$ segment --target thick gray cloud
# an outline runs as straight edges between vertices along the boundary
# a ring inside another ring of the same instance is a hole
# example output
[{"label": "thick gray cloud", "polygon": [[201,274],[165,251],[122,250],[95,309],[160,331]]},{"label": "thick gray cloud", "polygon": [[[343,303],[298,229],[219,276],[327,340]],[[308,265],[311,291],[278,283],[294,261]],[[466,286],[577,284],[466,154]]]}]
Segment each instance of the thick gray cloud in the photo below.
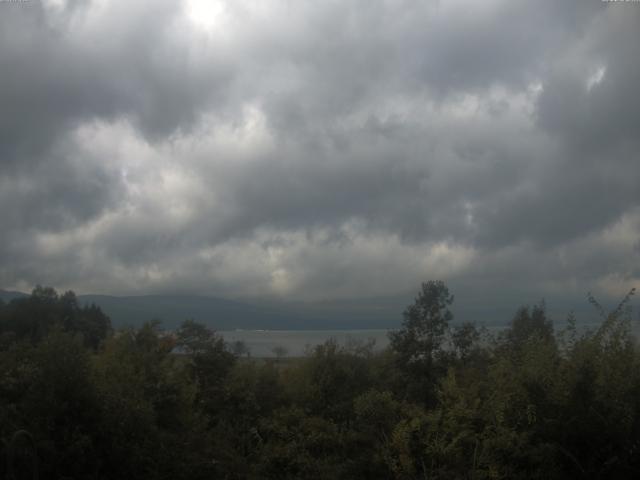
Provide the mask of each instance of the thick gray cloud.
[{"label": "thick gray cloud", "polygon": [[460,289],[459,301],[521,302],[545,296],[562,300],[589,289],[614,297],[640,280],[640,95],[640,63],[634,54],[640,38],[640,5],[601,2],[449,1],[420,2],[405,0],[336,2],[148,1],[129,3],[50,1],[0,4],[0,218],[4,232],[0,241],[0,285],[22,289],[39,282],[86,292],[110,293],[175,291],[241,297],[324,299],[406,294],[427,278],[444,278]]}]

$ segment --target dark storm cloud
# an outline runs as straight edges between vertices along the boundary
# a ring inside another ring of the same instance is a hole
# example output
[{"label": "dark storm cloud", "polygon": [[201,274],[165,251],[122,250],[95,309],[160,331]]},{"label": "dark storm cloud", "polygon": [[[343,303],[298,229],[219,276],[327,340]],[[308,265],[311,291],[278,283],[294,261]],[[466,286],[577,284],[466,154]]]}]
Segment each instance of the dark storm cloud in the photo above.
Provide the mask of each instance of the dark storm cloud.
[{"label": "dark storm cloud", "polygon": [[633,59],[632,50],[640,38],[637,27],[639,18],[638,12],[609,9],[589,22],[590,31],[584,32],[578,41],[559,49],[557,58],[550,62],[548,75],[542,79],[543,90],[536,105],[537,125],[560,145],[556,156],[531,188],[513,196],[500,207],[487,205],[486,235],[506,244],[517,239],[528,239],[543,245],[555,245],[604,228],[640,202],[640,190],[638,186],[640,158],[640,98],[635,91],[640,82],[640,62]]},{"label": "dark storm cloud", "polygon": [[475,282],[516,295],[529,287],[537,292],[598,288],[613,294],[638,277],[640,110],[640,65],[634,53],[640,37],[640,7],[592,2],[418,2],[398,0],[381,2],[134,2],[34,2],[0,5],[0,197],[5,233],[0,241],[0,281],[10,287],[42,282],[103,292],[174,290],[232,295],[297,295],[320,298],[404,292],[425,278],[444,277],[467,289]]},{"label": "dark storm cloud", "polygon": [[[122,194],[120,176],[107,158],[86,158],[87,153],[78,150],[69,138],[77,127],[95,121],[112,121],[122,117],[129,118],[144,136],[152,141],[180,130],[188,130],[208,101],[217,95],[219,79],[225,75],[215,68],[189,64],[190,46],[179,32],[171,33],[170,28],[180,6],[175,2],[151,2],[147,5],[112,8],[100,23],[91,19],[99,13],[94,2],[68,2],[59,8],[38,2],[29,2],[21,5],[3,5],[0,20],[0,92],[0,164],[5,175],[0,197],[5,205],[14,205],[0,214],[7,228],[58,230],[100,214]],[[140,22],[147,14],[154,22]]]},{"label": "dark storm cloud", "polygon": [[189,39],[173,28],[174,19],[179,13],[179,2],[158,1],[108,7],[98,2],[69,2],[65,8],[46,7],[47,3],[33,1],[20,5],[3,5],[0,20],[0,70],[0,102],[2,109],[0,120],[0,151],[3,163],[40,161],[54,142],[76,126],[96,119],[109,121],[122,116],[130,117],[140,131],[150,139],[168,135],[179,129],[187,130],[210,99],[222,94],[221,83],[225,75],[220,64],[192,63]]}]

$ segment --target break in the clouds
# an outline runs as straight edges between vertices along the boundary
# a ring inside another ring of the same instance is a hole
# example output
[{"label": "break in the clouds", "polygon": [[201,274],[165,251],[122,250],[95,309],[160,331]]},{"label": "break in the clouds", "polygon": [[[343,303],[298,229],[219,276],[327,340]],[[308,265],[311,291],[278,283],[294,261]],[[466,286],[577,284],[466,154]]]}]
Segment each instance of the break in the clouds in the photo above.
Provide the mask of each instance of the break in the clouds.
[{"label": "break in the clouds", "polygon": [[523,301],[592,290],[616,296],[640,281],[640,11],[640,4],[581,1],[278,1],[154,0],[133,2],[34,0],[0,5],[0,287],[27,288],[36,283],[99,293],[184,292],[227,296],[323,299],[392,295],[414,291],[423,279],[442,278],[457,286],[459,299],[492,291],[505,299],[531,292]]}]

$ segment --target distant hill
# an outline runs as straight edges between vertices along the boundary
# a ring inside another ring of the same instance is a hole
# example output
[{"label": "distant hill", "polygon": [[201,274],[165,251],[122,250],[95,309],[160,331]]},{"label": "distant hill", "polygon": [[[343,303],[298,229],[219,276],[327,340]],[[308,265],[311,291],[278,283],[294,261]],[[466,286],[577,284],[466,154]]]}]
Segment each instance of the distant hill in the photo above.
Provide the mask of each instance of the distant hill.
[{"label": "distant hill", "polygon": [[22,292],[12,291],[8,291],[0,289],[0,300],[1,300],[8,303],[10,301],[16,298],[21,298],[26,297],[29,295],[27,294]]},{"label": "distant hill", "polygon": [[146,321],[157,319],[162,321],[164,327],[173,328],[186,319],[192,319],[206,324],[218,329],[253,328],[263,325],[273,326],[281,323],[283,319],[275,312],[232,301],[212,297],[160,295],[118,297],[101,295],[83,295],[78,297],[82,304],[94,303],[102,308],[112,320],[114,326],[136,326]]},{"label": "distant hill", "polygon": [[167,328],[174,328],[186,319],[192,319],[206,324],[218,330],[247,329],[327,329],[386,328],[393,327],[399,318],[398,309],[382,309],[378,306],[366,306],[358,304],[290,303],[251,304],[212,297],[198,296],[158,295],[121,297],[100,295],[83,295],[78,298],[84,304],[94,303],[102,308],[112,320],[114,326],[135,326],[152,319],[160,319]]},{"label": "distant hill", "polygon": [[[171,295],[121,296],[97,295],[79,295],[78,299],[81,304],[96,304],[110,317],[115,327],[138,326],[147,321],[157,319],[167,328],[174,328],[186,319],[192,319],[210,326],[218,330],[249,329],[318,329],[347,329],[390,328],[398,325],[402,308],[400,304],[379,299],[329,302],[270,302],[249,303],[205,296]],[[0,298],[5,302],[29,296],[21,292],[0,290]]]},{"label": "distant hill", "polygon": [[[115,327],[138,326],[149,320],[159,319],[166,328],[174,328],[186,319],[192,319],[218,330],[248,329],[287,330],[386,329],[399,327],[402,320],[402,312],[414,299],[410,296],[308,302],[288,302],[282,301],[260,302],[237,301],[207,296],[179,295],[115,296],[101,295],[79,295],[78,299],[83,304],[95,303],[110,317]],[[490,301],[486,304],[454,305],[455,322],[473,321],[486,325],[505,325],[512,317],[518,305]],[[600,321],[588,303],[579,298],[567,303],[554,302],[555,309],[550,313],[557,327],[563,327],[567,312],[574,311],[577,315],[580,323],[591,323]],[[29,295],[21,292],[0,290],[0,299],[6,302]]]}]

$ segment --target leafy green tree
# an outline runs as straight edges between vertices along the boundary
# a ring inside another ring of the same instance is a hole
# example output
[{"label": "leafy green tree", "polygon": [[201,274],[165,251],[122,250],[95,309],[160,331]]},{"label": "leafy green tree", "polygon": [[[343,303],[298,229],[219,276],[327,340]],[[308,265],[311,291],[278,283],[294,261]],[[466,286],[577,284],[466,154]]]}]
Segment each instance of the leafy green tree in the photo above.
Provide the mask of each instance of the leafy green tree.
[{"label": "leafy green tree", "polygon": [[260,432],[263,443],[256,478],[275,479],[331,479],[353,478],[346,476],[347,463],[344,456],[343,439],[339,426],[332,420],[312,415],[297,407],[291,407],[277,410],[273,416],[261,422]]},{"label": "leafy green tree", "polygon": [[465,323],[455,326],[451,334],[451,342],[459,360],[464,363],[469,362],[472,358],[477,361],[482,355],[482,347],[480,343],[484,330],[480,329],[474,324],[466,321]]},{"label": "leafy green tree", "polygon": [[297,371],[289,374],[292,376],[298,375],[298,381],[291,382],[297,390],[293,393],[306,408],[314,414],[338,421],[345,421],[353,418],[352,407],[353,398],[367,390],[371,385],[371,381],[369,365],[366,355],[359,354],[339,345],[335,339],[329,339],[323,344],[316,346],[308,357],[304,359]]},{"label": "leafy green tree", "polygon": [[407,415],[408,411],[415,411],[416,407],[406,405],[396,400],[392,393],[388,391],[370,390],[354,399],[354,411],[356,419],[355,425],[360,436],[360,449],[362,450],[360,466],[363,478],[393,478],[393,473],[397,466],[397,461],[392,443],[392,436],[395,428]]},{"label": "leafy green tree", "polygon": [[196,384],[198,391],[197,400],[200,406],[213,420],[222,408],[225,401],[225,382],[236,361],[236,356],[227,350],[223,338],[204,325],[192,320],[185,320],[176,333],[176,346],[185,356],[185,363],[189,376]]},{"label": "leafy green tree", "polygon": [[587,331],[576,337],[564,353],[565,359],[561,373],[563,389],[566,395],[562,407],[562,423],[558,437],[561,443],[563,465],[567,474],[589,478],[633,478],[640,474],[640,352],[631,327],[632,315],[630,301],[635,292],[633,288],[612,312],[607,313],[590,293],[589,300],[603,317],[603,324],[595,331]]},{"label": "leafy green tree", "polygon": [[14,299],[3,310],[0,320],[0,331],[4,334],[10,334],[17,339],[28,338],[32,343],[37,343],[56,327],[73,334],[81,334],[85,345],[96,350],[111,333],[111,325],[110,320],[99,307],[93,305],[80,307],[75,294],[71,290],[59,296],[53,288],[37,286],[29,297]]},{"label": "leafy green tree", "polygon": [[453,315],[449,308],[454,299],[447,286],[441,281],[429,281],[423,284],[415,302],[404,310],[402,328],[389,334],[391,348],[396,356],[398,366],[405,375],[411,396],[427,403],[432,403],[435,399],[435,389],[438,379],[442,377],[446,371],[444,360],[447,354],[443,348]]},{"label": "leafy green tree", "polygon": [[546,317],[546,304],[542,301],[539,305],[534,305],[531,309],[525,305],[519,309],[514,316],[506,333],[506,338],[511,347],[518,349],[522,347],[526,342],[532,339],[537,339],[546,342],[554,342],[555,340],[552,321]]},{"label": "leafy green tree", "polygon": [[216,474],[210,458],[214,458],[209,446],[210,440],[205,416],[196,409],[197,388],[185,374],[182,359],[172,353],[174,346],[173,339],[159,329],[158,322],[149,322],[138,330],[127,329],[110,339],[103,350],[94,360],[94,381],[100,394],[102,422],[99,429],[98,439],[104,461],[104,478],[210,478]]},{"label": "leafy green tree", "polygon": [[263,439],[258,427],[262,421],[271,417],[277,409],[285,408],[289,403],[280,380],[279,370],[273,362],[236,362],[225,382],[224,399],[217,412],[214,425],[211,431],[218,477],[243,479],[250,478],[253,472],[252,466],[259,462]]},{"label": "leafy green tree", "polygon": [[66,477],[84,478],[96,474],[100,464],[100,457],[95,440],[95,435],[99,430],[99,398],[91,380],[91,368],[90,357],[79,337],[54,329],[36,345],[26,342],[17,343],[0,355],[0,422],[1,436],[9,440],[18,430],[24,430],[32,437],[37,451],[39,470],[42,478],[59,478]]}]

